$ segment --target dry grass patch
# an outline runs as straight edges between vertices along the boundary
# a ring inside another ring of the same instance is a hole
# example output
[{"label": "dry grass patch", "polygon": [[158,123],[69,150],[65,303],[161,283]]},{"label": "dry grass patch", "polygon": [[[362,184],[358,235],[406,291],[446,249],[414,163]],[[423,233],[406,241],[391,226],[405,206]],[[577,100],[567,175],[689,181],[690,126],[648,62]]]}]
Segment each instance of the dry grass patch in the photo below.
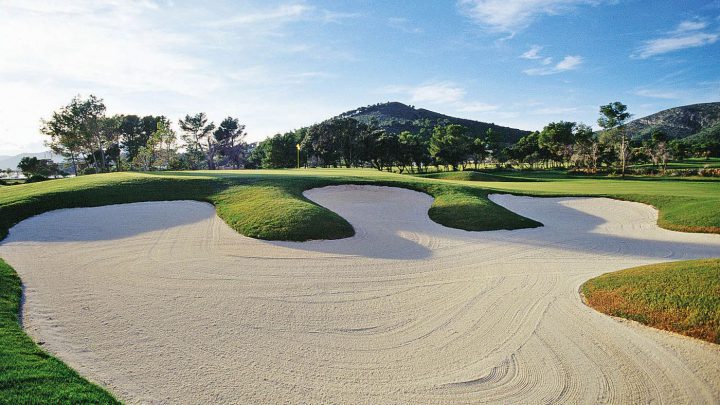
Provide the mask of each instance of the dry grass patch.
[{"label": "dry grass patch", "polygon": [[634,320],[652,327],[671,331],[715,343],[720,343],[720,259],[704,259],[643,266],[605,274],[588,281],[580,288],[589,306],[607,314]]}]

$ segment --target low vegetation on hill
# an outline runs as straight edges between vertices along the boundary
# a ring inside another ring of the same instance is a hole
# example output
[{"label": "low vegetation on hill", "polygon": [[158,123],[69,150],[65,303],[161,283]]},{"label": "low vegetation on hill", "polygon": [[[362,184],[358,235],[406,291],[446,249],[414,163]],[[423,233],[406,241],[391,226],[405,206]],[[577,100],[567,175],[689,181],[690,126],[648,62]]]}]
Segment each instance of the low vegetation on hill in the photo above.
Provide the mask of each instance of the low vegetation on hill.
[{"label": "low vegetation on hill", "polygon": [[688,137],[716,126],[720,125],[720,102],[713,103],[703,103],[684,106],[667,109],[654,114],[636,119],[627,124],[627,130],[634,139],[647,139],[656,131],[660,131],[666,134],[671,139],[679,139]]}]

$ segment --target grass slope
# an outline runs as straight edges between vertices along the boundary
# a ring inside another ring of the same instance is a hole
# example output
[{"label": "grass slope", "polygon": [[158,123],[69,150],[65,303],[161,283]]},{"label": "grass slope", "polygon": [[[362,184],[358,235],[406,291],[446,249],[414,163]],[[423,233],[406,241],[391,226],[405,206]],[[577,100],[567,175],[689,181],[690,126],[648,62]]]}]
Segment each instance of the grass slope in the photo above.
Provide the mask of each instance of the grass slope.
[{"label": "grass slope", "polygon": [[580,287],[588,305],[606,314],[631,319],[650,326],[671,331],[715,343],[720,343],[720,259],[707,259],[658,264],[638,267],[605,274],[588,281]]},{"label": "grass slope", "polygon": [[[352,236],[355,230],[342,217],[302,197],[302,192],[310,188],[342,184],[368,184],[401,187],[428,193],[436,199],[429,212],[430,219],[446,226],[472,231],[535,227],[541,224],[513,213],[487,199],[489,193],[500,192],[531,195],[599,195],[648,203],[660,208],[660,224],[671,229],[720,232],[720,182],[570,179],[554,174],[544,176],[505,174],[499,178],[483,178],[479,181],[445,180],[394,174],[362,169],[315,169],[311,170],[231,171],[152,173],[118,173],[87,176],[0,188],[0,239],[4,238],[11,226],[26,218],[55,209],[162,200],[200,200],[214,204],[220,217],[241,234],[261,239],[288,240],[334,239]],[[113,402],[112,396],[78,376],[61,362],[40,350],[20,328],[16,319],[21,291],[19,279],[9,266],[0,267],[0,311],[3,315],[0,331],[0,381],[1,385],[0,402],[56,403],[61,402]]]},{"label": "grass slope", "polygon": [[658,225],[666,229],[690,232],[720,233],[720,179],[708,179],[694,178],[690,179],[645,177],[629,177],[624,179],[603,177],[574,177],[558,171],[516,172],[507,171],[492,175],[504,178],[504,181],[486,181],[442,180],[449,183],[467,184],[489,191],[535,196],[592,196],[639,202],[654,206],[659,212]]},{"label": "grass slope", "polygon": [[[261,239],[286,240],[334,239],[352,236],[355,232],[348,222],[336,214],[304,198],[301,192],[311,188],[347,183],[398,186],[426,192],[437,198],[429,214],[436,221],[449,226],[470,230],[505,229],[539,226],[537,222],[519,216],[489,201],[484,191],[463,186],[435,183],[371,171],[321,171],[308,173],[287,171],[268,172],[205,172],[158,174],[123,173],[88,176],[0,188],[0,240],[6,236],[11,226],[26,218],[55,209],[158,200],[198,200],[213,203],[219,216],[241,234]],[[17,321],[21,293],[20,280],[10,267],[0,261],[0,403],[111,403],[116,401],[108,392],[84,379],[60,361],[44,352],[23,332]]]},{"label": "grass slope", "polygon": [[20,306],[21,288],[20,280],[12,268],[0,259],[0,403],[8,404],[35,403],[95,403],[102,404],[119,403],[111,394],[83,378],[63,363],[42,350],[27,336],[19,325],[17,317]]}]

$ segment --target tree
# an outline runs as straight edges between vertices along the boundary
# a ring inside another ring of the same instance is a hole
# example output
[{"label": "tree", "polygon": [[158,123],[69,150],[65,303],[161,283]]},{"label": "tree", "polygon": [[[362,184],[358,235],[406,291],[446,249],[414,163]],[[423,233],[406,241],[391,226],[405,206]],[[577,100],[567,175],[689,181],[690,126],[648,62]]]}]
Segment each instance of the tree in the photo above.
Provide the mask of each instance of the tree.
[{"label": "tree", "polygon": [[54,112],[51,119],[42,122],[41,132],[51,137],[48,146],[55,152],[71,158],[73,165],[73,169],[77,175],[77,157],[83,154],[92,155],[98,153],[100,159],[92,159],[97,171],[106,171],[105,149],[107,142],[107,132],[103,131],[103,125],[105,106],[102,100],[91,94],[87,99],[83,99],[79,96],[74,97],[69,104]]},{"label": "tree", "polygon": [[575,126],[574,135],[574,141],[575,141],[573,158],[576,165],[591,168],[596,172],[599,158],[600,158],[600,145],[591,127],[582,123],[580,123]]},{"label": "tree", "polygon": [[117,123],[117,130],[119,134],[121,147],[125,152],[125,158],[132,164],[135,160],[140,148],[146,146],[149,138],[158,129],[158,122],[163,121],[169,128],[169,120],[164,116],[148,116],[140,117],[136,115],[121,115],[116,117]]},{"label": "tree", "polygon": [[23,175],[29,179],[35,177],[39,177],[46,178],[59,173],[58,165],[49,159],[39,159],[35,157],[23,157],[17,166],[23,174]]},{"label": "tree", "polygon": [[201,112],[192,116],[186,115],[184,119],[179,119],[179,125],[182,131],[182,139],[186,142],[187,154],[192,163],[192,168],[195,169],[199,168],[201,160],[205,160],[208,168],[215,169],[214,158],[217,151],[217,144],[211,135],[215,129],[215,125],[211,122],[208,124],[208,120],[206,114]]},{"label": "tree", "polygon": [[669,156],[668,139],[667,135],[663,132],[659,130],[655,130],[651,135],[651,137],[647,146],[648,153],[654,165],[660,165],[663,171],[666,170],[667,164],[667,160]]},{"label": "tree", "polygon": [[458,166],[465,161],[468,155],[468,149],[469,142],[468,129],[463,126],[454,124],[443,126],[437,126],[433,131],[429,146],[430,155],[438,162],[446,165],[450,165],[454,171],[457,170]]},{"label": "tree", "polygon": [[176,153],[176,142],[177,138],[175,133],[170,127],[170,121],[160,116],[156,124],[157,128],[151,135],[144,146],[140,147],[134,158],[133,164],[142,167],[145,171],[170,167],[175,159]]},{"label": "tree", "polygon": [[396,163],[397,159],[399,145],[398,140],[398,136],[383,129],[377,129],[373,131],[371,139],[372,143],[370,147],[369,153],[371,164],[378,170],[382,171],[384,167],[388,171],[392,171],[392,166]]},{"label": "tree", "polygon": [[491,127],[486,130],[485,135],[485,143],[487,146],[487,151],[499,164],[501,154],[502,144],[502,138],[501,134],[496,131]]},{"label": "tree", "polygon": [[369,160],[367,153],[371,130],[368,126],[352,118],[344,118],[334,118],[312,126],[307,130],[307,134],[301,144],[302,149],[310,151],[320,160],[322,165],[331,165],[336,166],[343,163],[346,167],[356,166],[361,162]]},{"label": "tree", "polygon": [[629,149],[629,139],[625,130],[624,125],[631,116],[627,111],[627,106],[617,101],[600,107],[600,112],[601,116],[598,120],[598,125],[604,129],[609,139],[615,146],[620,157],[622,174],[624,177]]},{"label": "tree", "polygon": [[681,161],[685,160],[687,156],[690,149],[688,143],[683,140],[679,139],[674,139],[669,142],[669,148],[671,152],[675,159]]},{"label": "tree", "polygon": [[235,169],[239,169],[243,159],[246,148],[244,141],[246,135],[245,130],[245,125],[240,124],[238,119],[231,117],[226,117],[213,133],[220,155],[228,161]]},{"label": "tree", "polygon": [[575,122],[569,122],[561,121],[549,123],[541,132],[538,139],[539,146],[546,149],[550,152],[552,159],[557,162],[563,163],[569,160],[573,152]]},{"label": "tree", "polygon": [[398,139],[399,152],[398,161],[401,166],[410,166],[412,171],[414,166],[419,172],[423,172],[423,167],[431,161],[428,149],[428,140],[422,133],[412,133],[408,131],[404,131],[399,134]]}]

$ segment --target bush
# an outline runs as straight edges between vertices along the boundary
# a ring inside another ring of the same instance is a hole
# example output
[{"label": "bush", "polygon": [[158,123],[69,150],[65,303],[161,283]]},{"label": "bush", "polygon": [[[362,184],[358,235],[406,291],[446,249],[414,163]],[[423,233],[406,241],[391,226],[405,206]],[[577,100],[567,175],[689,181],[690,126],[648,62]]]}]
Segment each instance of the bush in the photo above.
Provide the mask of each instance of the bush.
[{"label": "bush", "polygon": [[82,170],[82,174],[87,175],[92,174],[96,174],[97,172],[97,170],[93,167],[88,167]]},{"label": "bush", "polygon": [[32,183],[45,181],[50,179],[49,178],[41,175],[33,175],[26,180],[26,183]]},{"label": "bush", "polygon": [[720,168],[711,168],[707,166],[703,168],[698,170],[698,175],[704,177],[720,177]]}]

